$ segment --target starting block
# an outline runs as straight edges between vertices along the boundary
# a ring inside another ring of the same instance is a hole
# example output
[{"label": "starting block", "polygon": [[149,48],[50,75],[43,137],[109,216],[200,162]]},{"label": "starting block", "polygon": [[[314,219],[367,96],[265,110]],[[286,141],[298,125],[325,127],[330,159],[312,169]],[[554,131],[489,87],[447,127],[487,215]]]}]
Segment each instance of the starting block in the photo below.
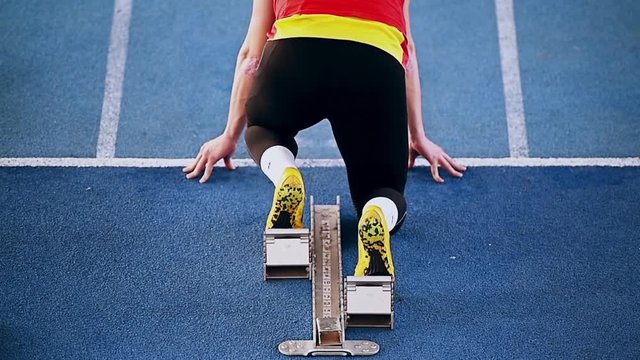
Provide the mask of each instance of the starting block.
[{"label": "starting block", "polygon": [[303,278],[310,279],[311,273],[310,268],[311,264],[310,251],[310,238],[309,229],[267,229],[264,233],[264,279],[280,279]]},{"label": "starting block", "polygon": [[[312,261],[306,265],[312,282],[313,331],[311,340],[290,340],[281,343],[278,348],[282,354],[293,356],[344,356],[375,355],[381,350],[377,343],[365,340],[345,340],[345,327],[393,327],[393,297],[394,287],[393,278],[389,276],[348,277],[342,282],[342,268],[340,226],[340,200],[338,196],[336,205],[315,205],[311,196],[311,232],[306,231],[309,246],[306,251]],[[288,278],[293,276],[283,276],[278,267],[305,266],[292,264],[296,262],[304,263],[304,231],[299,230],[287,232],[267,230],[265,234],[265,278]],[[289,243],[285,242],[277,243],[283,239],[290,239]]]}]

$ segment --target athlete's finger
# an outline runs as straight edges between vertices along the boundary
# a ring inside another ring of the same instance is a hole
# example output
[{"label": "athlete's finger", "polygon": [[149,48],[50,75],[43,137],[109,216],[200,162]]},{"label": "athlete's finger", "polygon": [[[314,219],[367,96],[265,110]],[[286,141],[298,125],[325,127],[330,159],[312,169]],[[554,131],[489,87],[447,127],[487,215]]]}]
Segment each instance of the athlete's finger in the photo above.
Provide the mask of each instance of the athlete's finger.
[{"label": "athlete's finger", "polygon": [[446,171],[450,174],[456,177],[462,177],[463,175],[462,173],[455,170],[449,162],[445,159],[444,158],[442,162],[441,162]]},{"label": "athlete's finger", "polygon": [[198,176],[203,170],[206,164],[207,160],[205,157],[202,157],[192,172],[187,175],[188,180],[189,179],[192,179]]},{"label": "athlete's finger", "polygon": [[195,167],[201,158],[202,156],[202,152],[199,152],[196,158],[192,164],[188,166],[184,167],[182,171],[186,173],[192,172]]},{"label": "athlete's finger", "polygon": [[413,169],[415,165],[415,161],[418,155],[416,151],[412,149],[410,152],[409,157],[408,169]]},{"label": "athlete's finger", "polygon": [[205,170],[203,175],[199,181],[201,184],[206,182],[207,181],[208,181],[212,174],[214,167],[215,162],[209,161],[206,164]]},{"label": "athlete's finger", "polygon": [[231,156],[228,156],[224,158],[224,162],[227,169],[230,170],[235,170],[236,168],[232,161]]},{"label": "athlete's finger", "polygon": [[467,167],[458,163],[452,158],[447,154],[445,153],[444,155],[445,157],[452,166],[457,170],[461,172],[463,172],[467,170]]},{"label": "athlete's finger", "polygon": [[435,162],[431,162],[431,172],[432,176],[436,182],[441,183],[445,182],[444,181],[440,176],[439,174],[437,161],[433,161]]}]

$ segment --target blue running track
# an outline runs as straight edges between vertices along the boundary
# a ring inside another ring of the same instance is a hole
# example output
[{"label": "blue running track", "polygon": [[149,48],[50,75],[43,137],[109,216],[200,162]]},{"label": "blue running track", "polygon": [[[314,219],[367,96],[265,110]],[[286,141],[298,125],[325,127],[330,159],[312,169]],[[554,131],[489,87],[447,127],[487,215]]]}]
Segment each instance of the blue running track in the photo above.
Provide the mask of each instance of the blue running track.
[{"label": "blue running track", "polygon": [[[176,169],[58,169],[0,168],[0,184],[4,187],[1,238],[0,359],[126,358],[201,359],[279,358],[276,345],[283,340],[311,338],[310,282],[302,280],[266,282],[262,281],[262,240],[260,236],[271,195],[271,185],[255,167],[217,173],[216,182],[202,186],[184,179]],[[434,358],[466,359],[583,358],[636,358],[640,353],[640,304],[638,300],[640,257],[640,168],[561,168],[509,169],[471,168],[466,178],[443,187],[432,182],[426,169],[411,172],[407,194],[411,211],[405,226],[394,238],[394,256],[397,261],[397,327],[394,331],[365,329],[348,332],[348,337],[372,339],[381,345],[380,359]],[[350,203],[343,169],[304,169],[308,189],[321,204],[335,201],[328,194],[343,196],[343,241],[345,270],[350,273],[355,265],[355,214]]]}]

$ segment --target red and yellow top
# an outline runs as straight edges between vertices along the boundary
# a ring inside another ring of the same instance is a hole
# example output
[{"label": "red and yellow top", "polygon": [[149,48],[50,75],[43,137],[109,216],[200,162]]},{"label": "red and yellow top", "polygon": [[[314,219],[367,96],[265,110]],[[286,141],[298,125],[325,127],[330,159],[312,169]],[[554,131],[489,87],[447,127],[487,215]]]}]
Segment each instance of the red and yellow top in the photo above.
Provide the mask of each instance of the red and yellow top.
[{"label": "red and yellow top", "polygon": [[408,60],[406,33],[406,25],[404,17],[404,0],[273,0],[275,16],[275,23],[269,35],[270,39],[281,39],[299,37],[309,37],[348,40],[364,43],[374,46],[392,55],[402,64],[406,64]]}]

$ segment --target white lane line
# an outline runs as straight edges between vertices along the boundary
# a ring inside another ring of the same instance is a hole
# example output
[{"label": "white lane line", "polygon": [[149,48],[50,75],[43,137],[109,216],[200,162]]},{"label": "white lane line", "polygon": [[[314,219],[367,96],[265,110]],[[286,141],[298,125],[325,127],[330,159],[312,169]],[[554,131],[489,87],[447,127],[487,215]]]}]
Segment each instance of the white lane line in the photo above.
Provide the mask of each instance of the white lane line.
[{"label": "white lane line", "polygon": [[126,61],[129,38],[129,32],[132,9],[132,0],[115,0],[112,26],[109,45],[103,102],[99,134],[97,146],[97,158],[113,158],[115,155],[115,149],[121,106]]},{"label": "white lane line", "polygon": [[495,0],[502,74],[503,85],[505,100],[505,107],[508,126],[508,132],[510,156],[514,158],[528,157],[529,153],[521,81],[520,72],[513,0]]},{"label": "white lane line", "polygon": [[[0,158],[0,167],[114,167],[147,168],[183,167],[192,163],[193,159],[132,158]],[[601,167],[640,167],[640,157],[628,157],[626,158],[456,158],[459,163],[472,167],[590,167],[594,166]],[[344,167],[344,162],[340,159],[297,159],[298,166],[310,168]],[[239,167],[256,167],[252,159],[233,159],[234,164]],[[422,167],[429,166],[425,159],[417,159],[416,165]],[[222,161],[215,166],[223,166]]]}]

